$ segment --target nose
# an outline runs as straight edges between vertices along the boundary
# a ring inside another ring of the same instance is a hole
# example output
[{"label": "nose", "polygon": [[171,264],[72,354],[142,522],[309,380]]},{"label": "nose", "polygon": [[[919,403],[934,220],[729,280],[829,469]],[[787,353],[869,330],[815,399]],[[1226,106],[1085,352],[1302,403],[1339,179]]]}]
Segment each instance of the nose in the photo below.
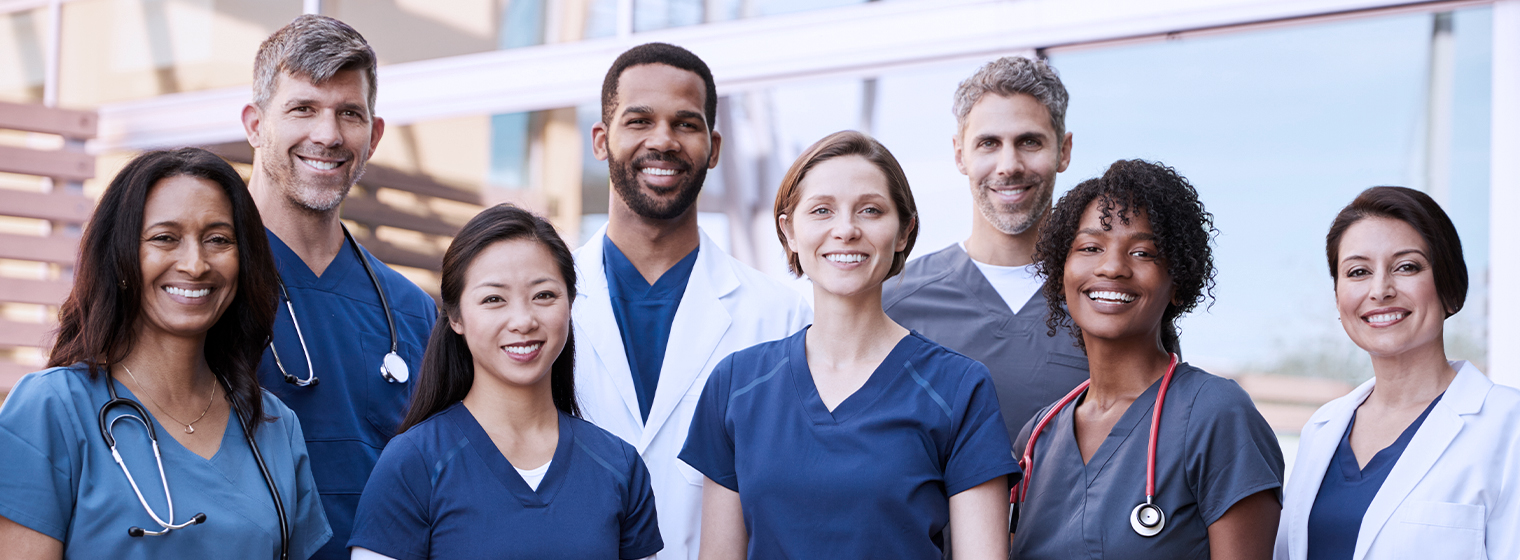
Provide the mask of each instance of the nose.
[{"label": "nose", "polygon": [[649,136],[646,138],[645,145],[649,149],[661,152],[671,152],[679,150],[680,146],[673,131],[669,125],[660,125],[653,128]]},{"label": "nose", "polygon": [[309,140],[314,143],[326,147],[337,147],[343,143],[343,139],[337,113],[333,111],[323,111],[314,121],[309,136]]},{"label": "nose", "polygon": [[835,220],[830,230],[831,236],[835,239],[843,241],[853,241],[857,239],[861,236],[860,218],[854,214],[849,214],[839,219]]},{"label": "nose", "polygon": [[539,325],[539,321],[528,303],[524,302],[514,306],[509,317],[507,319],[506,327],[511,332],[519,334],[531,333],[537,329]]},{"label": "nose", "polygon": [[1131,270],[1126,254],[1121,251],[1113,250],[1105,250],[1100,259],[1098,266],[1093,273],[1097,276],[1104,278],[1121,278],[1130,276]]},{"label": "nose", "polygon": [[997,157],[997,167],[996,172],[999,177],[1005,178],[1018,176],[1023,173],[1025,166],[1023,159],[1019,152],[1012,143],[1007,143],[999,151]]},{"label": "nose", "polygon": [[197,242],[181,243],[175,269],[191,278],[198,278],[205,274],[210,268],[207,258],[206,249],[202,243]]},{"label": "nose", "polygon": [[1396,284],[1393,274],[1386,272],[1377,272],[1369,289],[1369,297],[1375,301],[1382,301],[1394,297],[1397,293]]}]

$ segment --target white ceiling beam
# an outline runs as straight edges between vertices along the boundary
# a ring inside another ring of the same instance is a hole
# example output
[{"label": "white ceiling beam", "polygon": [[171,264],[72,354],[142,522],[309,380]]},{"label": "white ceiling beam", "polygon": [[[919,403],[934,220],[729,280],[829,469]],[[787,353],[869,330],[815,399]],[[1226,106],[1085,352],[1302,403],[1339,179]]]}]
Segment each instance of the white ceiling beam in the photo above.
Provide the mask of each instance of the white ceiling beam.
[{"label": "white ceiling beam", "polygon": [[[700,55],[712,67],[720,92],[738,91],[801,79],[874,75],[892,69],[968,59],[979,59],[1031,49],[1128,40],[1184,32],[1317,18],[1332,18],[1391,9],[1435,10],[1484,1],[1302,0],[923,0],[868,4],[646,32],[624,37],[537,46],[382,66],[376,113],[394,125],[461,116],[517,112],[570,106],[597,101],[604,72],[619,53],[635,44],[658,40],[681,45]],[[100,106],[100,135],[91,148],[97,152],[225,142],[244,138],[238,114],[251,95],[248,86],[158,96]]]}]

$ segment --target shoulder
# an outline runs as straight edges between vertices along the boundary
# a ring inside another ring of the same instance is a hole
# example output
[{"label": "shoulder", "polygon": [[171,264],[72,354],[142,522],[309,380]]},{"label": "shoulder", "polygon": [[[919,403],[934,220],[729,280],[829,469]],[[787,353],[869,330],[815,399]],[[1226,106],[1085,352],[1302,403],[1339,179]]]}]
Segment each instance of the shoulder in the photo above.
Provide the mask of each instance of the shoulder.
[{"label": "shoulder", "polygon": [[760,343],[734,352],[723,360],[727,367],[721,365],[714,371],[727,370],[732,375],[742,375],[740,372],[752,369],[746,366],[773,363],[777,363],[789,357],[789,346],[798,343],[797,339],[806,337],[807,329],[804,328],[784,338]]},{"label": "shoulder", "polygon": [[588,421],[561,413],[561,418],[566,420],[577,444],[605,458],[637,456],[637,451],[631,444],[602,428]]},{"label": "shoulder", "polygon": [[365,256],[380,282],[385,286],[387,300],[395,309],[430,321],[434,320],[436,313],[435,303],[432,297],[410,280],[375,257],[365,248]]},{"label": "shoulder", "polygon": [[934,342],[916,331],[910,331],[909,337],[915,337],[922,346],[913,354],[912,362],[924,365],[932,365],[929,369],[939,376],[952,376],[955,380],[970,381],[985,381],[990,383],[990,375],[986,366],[979,361]]},{"label": "shoulder", "polygon": [[[71,410],[84,404],[81,400],[88,399],[86,387],[91,380],[88,368],[82,364],[75,364],[70,366],[54,367],[26,374],[17,382],[6,397],[0,410],[16,414],[28,421],[35,418],[35,414],[50,411]],[[103,370],[96,374],[102,377],[107,374]],[[12,416],[4,413],[1,417]]]},{"label": "shoulder", "polygon": [[950,275],[954,269],[954,265],[959,261],[964,253],[955,243],[938,251],[908,261],[898,276],[886,280],[883,286],[883,305],[888,308]]},{"label": "shoulder", "polygon": [[460,432],[448,416],[463,404],[456,403],[443,411],[433,415],[391,439],[382,452],[382,462],[389,456],[394,460],[412,458],[428,460],[437,459],[451,454],[468,442],[466,436]]},{"label": "shoulder", "polygon": [[774,278],[755,269],[719,249],[718,254],[720,265],[730,270],[740,286],[736,291],[743,292],[743,298],[762,298],[755,301],[766,301],[766,309],[778,308],[776,302],[785,302],[792,307],[807,304],[801,294]]},{"label": "shoulder", "polygon": [[1168,399],[1173,395],[1190,395],[1194,409],[1194,414],[1237,409],[1242,406],[1249,407],[1254,410],[1254,404],[1249,395],[1235,380],[1215,375],[1193,365],[1184,362],[1178,364],[1169,392]]}]

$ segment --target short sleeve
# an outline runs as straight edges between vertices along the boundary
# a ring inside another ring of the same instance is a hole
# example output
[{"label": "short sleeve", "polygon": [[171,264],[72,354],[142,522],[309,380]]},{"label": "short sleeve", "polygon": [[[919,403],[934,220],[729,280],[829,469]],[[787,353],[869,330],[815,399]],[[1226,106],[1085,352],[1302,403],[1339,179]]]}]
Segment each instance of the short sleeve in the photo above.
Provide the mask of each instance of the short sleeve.
[{"label": "short sleeve", "polygon": [[1188,481],[1194,490],[1201,515],[1206,524],[1214,523],[1239,501],[1260,491],[1273,490],[1280,504],[1284,470],[1284,458],[1275,434],[1245,392],[1234,381],[1221,378],[1211,378],[1203,384],[1195,398],[1188,421],[1187,470]]},{"label": "short sleeve", "polygon": [[952,496],[1003,475],[1010,475],[1010,484],[1016,483],[1020,476],[1020,470],[1014,457],[1006,426],[986,367],[974,360],[962,383],[960,406],[953,410],[959,413],[959,422],[944,477],[947,495]]},{"label": "short sleeve", "polygon": [[735,461],[735,450],[732,436],[727,429],[726,417],[729,394],[728,387],[732,376],[733,362],[735,355],[731,354],[720,362],[714,369],[702,391],[684,446],[678,458],[714,481],[735,492],[739,492]]},{"label": "short sleeve", "polygon": [[65,543],[77,488],[75,450],[82,435],[69,421],[69,400],[59,386],[60,374],[33,373],[24,377],[17,383],[0,409],[0,479],[0,516]]},{"label": "short sleeve", "polygon": [[383,452],[370,476],[359,501],[352,534],[347,546],[364,548],[389,557],[403,560],[428,558],[432,520],[429,505],[431,501],[432,485],[426,459],[407,437],[393,438]]},{"label": "short sleeve", "polygon": [[[291,542],[291,557],[298,559],[308,558],[319,550],[333,535],[311,472],[309,455],[306,446],[302,428],[296,415],[287,408],[283,412],[282,420],[286,423],[294,465],[296,504],[285,506],[294,512],[290,517]],[[266,392],[267,399],[276,398]]]},{"label": "short sleeve", "polygon": [[651,486],[649,473],[642,459],[633,447],[619,440],[624,450],[624,454],[631,467],[629,475],[620,530],[619,547],[619,557],[624,560],[635,560],[650,556],[663,549],[663,541],[658,527],[656,505]]}]

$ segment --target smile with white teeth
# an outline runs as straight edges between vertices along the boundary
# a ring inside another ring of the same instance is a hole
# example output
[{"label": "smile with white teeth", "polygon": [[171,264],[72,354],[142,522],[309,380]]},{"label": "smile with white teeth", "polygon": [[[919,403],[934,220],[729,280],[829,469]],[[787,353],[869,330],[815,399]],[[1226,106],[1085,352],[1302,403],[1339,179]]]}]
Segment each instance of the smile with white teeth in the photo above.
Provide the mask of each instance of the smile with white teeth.
[{"label": "smile with white teeth", "polygon": [[671,176],[676,174],[677,170],[650,167],[641,169],[642,173],[650,175],[663,176]]},{"label": "smile with white teeth", "polygon": [[1366,322],[1373,323],[1388,323],[1396,321],[1405,317],[1410,313],[1406,312],[1389,312],[1370,316],[1364,319]]},{"label": "smile with white teeth", "polygon": [[163,288],[168,294],[190,298],[199,298],[208,295],[212,290],[208,288],[196,290],[188,290],[171,286],[166,286]]},{"label": "smile with white teeth", "polygon": [[1111,291],[1092,291],[1087,294],[1089,298],[1095,301],[1115,303],[1128,303],[1135,299],[1134,295]]},{"label": "smile with white teeth", "polygon": [[836,253],[827,255],[824,257],[832,262],[848,264],[856,263],[864,261],[867,256],[860,253],[854,253],[840,254]]},{"label": "smile with white teeth", "polygon": [[509,353],[520,355],[526,355],[538,350],[542,347],[543,343],[540,342],[527,345],[510,345],[502,347]]},{"label": "smile with white teeth", "polygon": [[312,168],[320,170],[331,170],[338,167],[343,163],[340,161],[332,161],[332,162],[308,159],[303,157],[298,157],[301,161]]}]

